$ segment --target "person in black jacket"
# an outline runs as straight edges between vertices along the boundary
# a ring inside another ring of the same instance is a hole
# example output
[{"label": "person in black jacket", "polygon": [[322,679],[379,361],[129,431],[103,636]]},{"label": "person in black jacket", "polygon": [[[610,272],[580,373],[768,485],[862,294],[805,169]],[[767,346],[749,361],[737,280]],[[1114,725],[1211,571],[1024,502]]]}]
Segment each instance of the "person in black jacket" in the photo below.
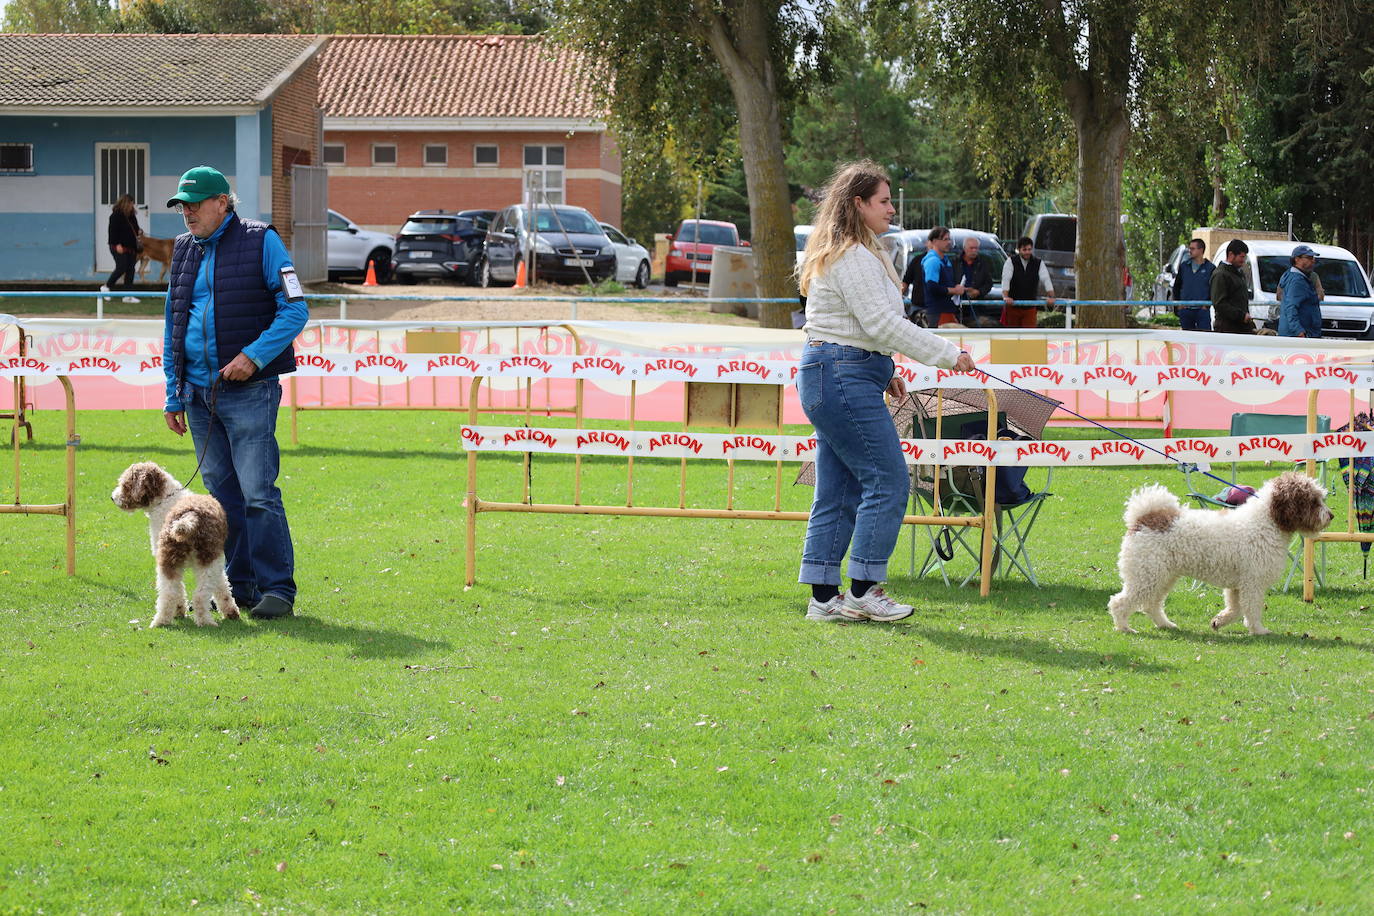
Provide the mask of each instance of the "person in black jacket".
[{"label": "person in black jacket", "polygon": [[1244,275],[1249,250],[1247,245],[1239,239],[1232,239],[1225,249],[1225,262],[1211,273],[1209,293],[1215,317],[1214,329],[1220,332],[1250,334],[1257,333],[1249,313],[1250,295]]},{"label": "person in black jacket", "polygon": [[961,303],[961,322],[970,327],[977,327],[979,322],[971,301],[981,298],[991,290],[992,282],[987,264],[980,256],[980,240],[972,235],[964,239],[961,258],[955,263],[956,279],[960,279],[965,288]]},{"label": "person in black jacket", "polygon": [[[922,260],[926,252],[922,250],[913,252],[911,256],[902,279],[901,291],[904,296],[909,296],[909,301],[905,305],[905,313],[908,320],[917,324],[917,315],[924,315],[924,286]],[[928,251],[928,246],[924,246]]]},{"label": "person in black jacket", "polygon": [[100,291],[108,292],[122,275],[125,280],[125,289],[132,288],[141,230],[138,224],[132,197],[125,193],[114,204],[109,218],[107,238],[108,245],[115,262],[115,268]]}]

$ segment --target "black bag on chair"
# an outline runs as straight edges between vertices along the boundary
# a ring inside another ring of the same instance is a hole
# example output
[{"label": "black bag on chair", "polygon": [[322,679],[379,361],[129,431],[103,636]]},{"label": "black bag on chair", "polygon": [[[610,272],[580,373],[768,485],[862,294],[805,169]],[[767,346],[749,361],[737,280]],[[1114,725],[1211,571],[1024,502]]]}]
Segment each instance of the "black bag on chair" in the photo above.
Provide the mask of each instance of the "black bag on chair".
[{"label": "black bag on chair", "polygon": [[[994,492],[996,504],[1000,506],[1016,506],[1028,500],[1034,495],[1024,481],[1029,468],[1022,466],[997,466],[995,470]],[[986,439],[986,419],[964,424],[960,429],[960,438],[971,439]],[[998,429],[997,440],[1030,441],[1031,437],[1020,434],[1007,427]]]}]

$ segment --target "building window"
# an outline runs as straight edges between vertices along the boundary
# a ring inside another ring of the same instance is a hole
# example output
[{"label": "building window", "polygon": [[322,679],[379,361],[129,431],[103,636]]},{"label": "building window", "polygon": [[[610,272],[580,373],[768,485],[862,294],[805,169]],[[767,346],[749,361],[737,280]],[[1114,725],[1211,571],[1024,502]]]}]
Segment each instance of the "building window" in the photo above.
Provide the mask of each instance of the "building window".
[{"label": "building window", "polygon": [[33,172],[33,145],[29,143],[0,143],[0,172]]},{"label": "building window", "polygon": [[372,166],[395,166],[397,161],[397,149],[394,143],[388,144],[373,144],[371,148],[372,154]]},{"label": "building window", "polygon": [[526,145],[524,149],[524,175],[525,185],[531,204],[564,204],[564,176],[565,150],[563,146]]},{"label": "building window", "polygon": [[499,147],[493,144],[491,145],[474,145],[474,165],[477,167],[496,167],[499,163]]},{"label": "building window", "polygon": [[346,148],[345,144],[324,144],[322,152],[323,158],[323,164],[327,166],[332,165],[343,166],[345,163],[345,154]]},{"label": "building window", "polygon": [[293,165],[303,165],[307,166],[311,164],[311,155],[310,151],[289,146],[283,145],[281,151],[282,173],[283,177],[290,177]]},{"label": "building window", "polygon": [[423,161],[425,166],[446,166],[448,162],[448,148],[446,144],[425,144],[423,152],[424,157]]}]

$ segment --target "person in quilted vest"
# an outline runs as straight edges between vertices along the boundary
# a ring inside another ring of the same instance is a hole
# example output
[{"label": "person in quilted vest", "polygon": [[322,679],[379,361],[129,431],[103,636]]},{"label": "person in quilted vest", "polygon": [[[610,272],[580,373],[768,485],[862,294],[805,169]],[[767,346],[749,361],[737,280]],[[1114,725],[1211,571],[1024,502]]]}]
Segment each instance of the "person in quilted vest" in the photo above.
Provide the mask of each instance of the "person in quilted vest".
[{"label": "person in quilted vest", "polygon": [[225,549],[227,573],[236,603],[256,619],[292,617],[296,594],[292,540],[277,480],[281,466],[275,426],[281,397],[280,374],[295,371],[293,343],[309,316],[303,293],[282,239],[270,224],[237,215],[235,198],[223,173],[206,165],[187,170],[166,206],[179,210],[189,231],[175,240],[166,302],[163,365],[166,381],[164,415],[167,427],[180,436],[190,429],[205,485],[226,511],[229,531]]}]

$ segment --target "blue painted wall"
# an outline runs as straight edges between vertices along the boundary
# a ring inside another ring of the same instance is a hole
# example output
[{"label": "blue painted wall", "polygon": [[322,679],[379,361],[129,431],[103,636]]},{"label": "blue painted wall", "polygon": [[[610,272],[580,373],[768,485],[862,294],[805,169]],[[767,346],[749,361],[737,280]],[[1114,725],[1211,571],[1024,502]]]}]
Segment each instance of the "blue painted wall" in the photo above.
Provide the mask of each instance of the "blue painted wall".
[{"label": "blue painted wall", "polygon": [[[33,173],[0,173],[0,282],[53,280],[99,283],[105,276],[94,272],[94,245],[105,243],[105,213],[97,224],[94,211],[95,143],[148,143],[150,184],[147,189],[150,218],[144,232],[156,237],[172,237],[186,230],[179,216],[162,205],[176,191],[176,178],[191,166],[209,164],[235,177],[235,117],[145,117],[123,118],[0,116],[0,142],[33,143]],[[261,177],[270,176],[273,165],[270,106],[258,114]],[[271,212],[262,212],[262,218],[271,220]]]}]

